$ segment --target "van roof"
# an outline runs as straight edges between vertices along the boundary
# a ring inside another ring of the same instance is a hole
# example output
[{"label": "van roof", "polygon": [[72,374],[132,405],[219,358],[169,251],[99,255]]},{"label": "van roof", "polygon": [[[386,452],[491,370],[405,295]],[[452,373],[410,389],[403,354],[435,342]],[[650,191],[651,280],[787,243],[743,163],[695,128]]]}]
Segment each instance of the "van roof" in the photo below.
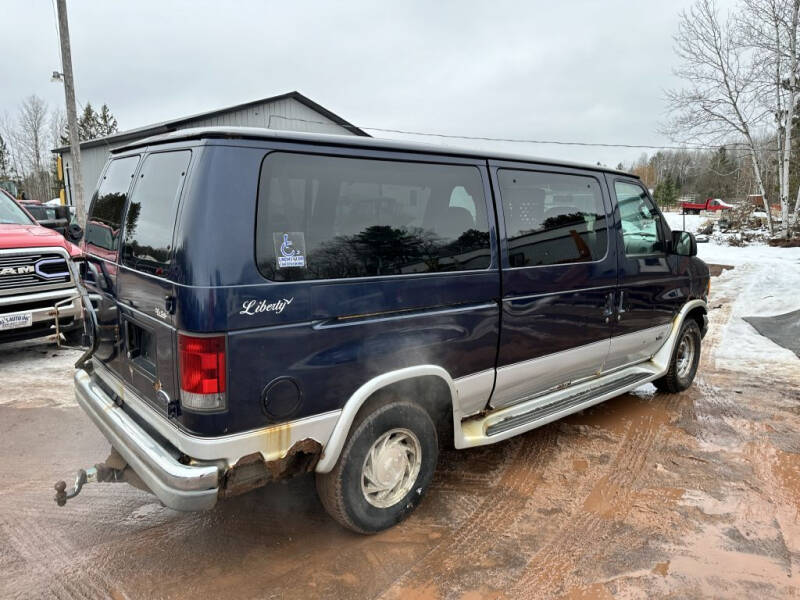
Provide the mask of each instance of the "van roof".
[{"label": "van roof", "polygon": [[532,162],[580,168],[606,172],[619,173],[638,178],[638,176],[609,167],[509,153],[496,152],[396,140],[343,135],[286,131],[252,127],[234,127],[216,126],[212,127],[188,128],[146,138],[112,150],[114,154],[141,147],[187,140],[210,139],[247,139],[293,141],[301,143],[400,151],[422,152],[441,155],[515,161]]}]

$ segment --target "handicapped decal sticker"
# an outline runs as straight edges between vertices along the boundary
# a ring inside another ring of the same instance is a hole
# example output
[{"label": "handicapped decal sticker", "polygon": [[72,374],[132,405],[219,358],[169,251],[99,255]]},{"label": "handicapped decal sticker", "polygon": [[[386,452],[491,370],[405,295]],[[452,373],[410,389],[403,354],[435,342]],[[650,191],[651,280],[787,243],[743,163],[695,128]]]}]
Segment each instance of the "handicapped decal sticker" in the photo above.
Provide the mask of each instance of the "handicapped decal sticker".
[{"label": "handicapped decal sticker", "polygon": [[275,253],[277,260],[278,268],[306,267],[305,254],[305,247],[304,234],[301,232],[281,232],[273,234]]}]

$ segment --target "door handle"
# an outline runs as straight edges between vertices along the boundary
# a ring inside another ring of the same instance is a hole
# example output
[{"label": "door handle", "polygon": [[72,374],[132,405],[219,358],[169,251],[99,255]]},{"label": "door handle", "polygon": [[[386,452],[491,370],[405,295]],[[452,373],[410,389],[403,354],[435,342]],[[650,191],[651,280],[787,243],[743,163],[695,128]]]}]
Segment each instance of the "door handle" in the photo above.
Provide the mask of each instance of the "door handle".
[{"label": "door handle", "polygon": [[614,294],[615,293],[611,292],[606,295],[606,301],[604,309],[602,314],[604,323],[608,324],[612,315],[614,314]]},{"label": "door handle", "polygon": [[626,310],[624,307],[624,290],[620,290],[619,303],[617,309],[617,321],[621,320],[622,314],[626,312]]}]

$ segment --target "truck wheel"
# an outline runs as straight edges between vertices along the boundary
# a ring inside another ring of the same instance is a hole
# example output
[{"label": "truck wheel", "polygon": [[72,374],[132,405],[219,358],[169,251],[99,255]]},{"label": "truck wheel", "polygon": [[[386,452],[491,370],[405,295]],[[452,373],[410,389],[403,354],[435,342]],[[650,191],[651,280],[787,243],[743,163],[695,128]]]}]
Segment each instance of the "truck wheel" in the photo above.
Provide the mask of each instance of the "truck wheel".
[{"label": "truck wheel", "polygon": [[318,495],[327,512],[343,526],[361,534],[372,534],[388,528],[402,521],[415,509],[430,484],[438,458],[438,445],[436,428],[427,411],[419,405],[406,401],[393,400],[380,406],[354,424],[337,463],[329,473],[317,473],[316,480]]},{"label": "truck wheel", "polygon": [[661,391],[671,393],[678,393],[683,391],[691,385],[695,376],[699,362],[701,345],[701,334],[700,329],[696,321],[690,318],[683,323],[670,363],[667,373],[652,383]]}]

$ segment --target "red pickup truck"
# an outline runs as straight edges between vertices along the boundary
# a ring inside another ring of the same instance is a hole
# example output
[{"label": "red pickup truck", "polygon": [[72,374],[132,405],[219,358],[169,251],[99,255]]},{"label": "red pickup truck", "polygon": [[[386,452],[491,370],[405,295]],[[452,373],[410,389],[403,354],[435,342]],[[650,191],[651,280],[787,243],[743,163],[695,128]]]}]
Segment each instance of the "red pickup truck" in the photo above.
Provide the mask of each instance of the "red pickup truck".
[{"label": "red pickup truck", "polygon": [[77,271],[74,267],[73,258],[81,255],[80,249],[55,231],[38,225],[35,219],[9,194],[0,189],[0,343],[56,334],[56,316],[58,316],[58,333],[63,334],[70,345],[79,345],[83,334],[83,312],[75,281]]},{"label": "red pickup truck", "polygon": [[733,205],[727,203],[720,199],[712,198],[707,198],[706,202],[691,202],[685,201],[681,202],[682,209],[688,214],[698,214],[702,211],[712,211],[727,210],[733,208]]}]

